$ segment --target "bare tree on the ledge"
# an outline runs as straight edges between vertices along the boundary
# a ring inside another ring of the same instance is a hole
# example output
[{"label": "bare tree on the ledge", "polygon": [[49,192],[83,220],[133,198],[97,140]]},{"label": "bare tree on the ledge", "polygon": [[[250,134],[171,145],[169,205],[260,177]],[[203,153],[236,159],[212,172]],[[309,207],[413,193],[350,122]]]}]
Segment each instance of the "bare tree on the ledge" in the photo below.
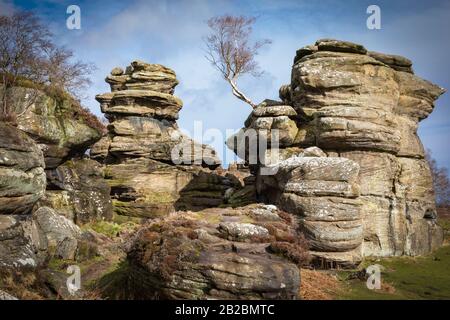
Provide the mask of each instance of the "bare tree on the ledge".
[{"label": "bare tree on the ledge", "polygon": [[52,35],[46,26],[32,13],[19,11],[10,16],[0,16],[0,120],[14,122],[16,117],[20,116],[31,106],[38,95],[37,90],[30,90],[23,105],[22,110],[14,110],[10,101],[9,92],[12,87],[20,86],[37,89],[46,89],[55,92],[68,92],[76,96],[81,90],[91,83],[87,76],[95,66],[78,61],[72,61],[73,57],[72,51],[54,44],[52,40]]},{"label": "bare tree on the ledge", "polygon": [[254,76],[259,76],[262,74],[257,63],[254,59],[261,47],[272,42],[268,39],[252,42],[250,37],[255,18],[251,17],[247,18],[242,16],[237,17],[226,15],[209,19],[207,23],[211,30],[211,34],[204,39],[206,46],[207,55],[206,57],[221,73],[224,78],[231,86],[233,95],[255,108],[256,106],[237,86],[236,82],[239,76],[246,74],[250,74]]}]

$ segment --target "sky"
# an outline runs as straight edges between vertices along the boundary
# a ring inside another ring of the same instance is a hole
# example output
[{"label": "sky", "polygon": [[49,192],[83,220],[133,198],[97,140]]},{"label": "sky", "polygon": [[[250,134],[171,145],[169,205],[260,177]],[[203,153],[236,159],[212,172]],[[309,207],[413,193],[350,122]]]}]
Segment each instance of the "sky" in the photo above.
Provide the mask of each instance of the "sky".
[{"label": "sky", "polygon": [[[281,85],[289,83],[292,63],[296,50],[321,38],[333,38],[361,43],[369,50],[406,56],[413,61],[416,75],[450,90],[450,63],[448,59],[450,44],[448,33],[450,29],[450,0],[410,1],[390,1],[358,0],[336,1],[326,0],[316,1],[262,0],[236,1],[166,0],[106,1],[44,0],[18,1],[0,0],[0,14],[8,14],[20,9],[32,10],[44,21],[55,35],[56,42],[74,51],[76,58],[93,63],[98,67],[91,77],[93,83],[87,90],[82,102],[96,114],[101,115],[95,95],[110,91],[104,79],[114,66],[124,67],[136,59],[162,64],[174,69],[180,82],[174,93],[183,100],[184,106],[180,113],[179,126],[192,136],[195,122],[201,120],[203,129],[218,128],[226,139],[226,133],[240,129],[251,110],[249,106],[233,97],[227,84],[205,58],[203,37],[208,34],[207,20],[211,17],[226,14],[252,16],[257,17],[253,33],[254,39],[272,39],[272,44],[262,49],[256,59],[264,73],[260,78],[246,76],[239,80],[239,87],[256,102],[266,99],[278,99],[278,90]],[[419,134],[425,147],[429,148],[440,166],[450,167],[450,92],[438,99],[434,112],[420,124]],[[81,8],[81,30],[66,29],[67,7],[74,4]],[[368,5],[377,4],[381,10],[381,30],[369,30],[366,25]],[[235,161],[234,154],[225,147],[223,141],[209,141],[205,138],[204,143],[210,142],[225,162]]]}]

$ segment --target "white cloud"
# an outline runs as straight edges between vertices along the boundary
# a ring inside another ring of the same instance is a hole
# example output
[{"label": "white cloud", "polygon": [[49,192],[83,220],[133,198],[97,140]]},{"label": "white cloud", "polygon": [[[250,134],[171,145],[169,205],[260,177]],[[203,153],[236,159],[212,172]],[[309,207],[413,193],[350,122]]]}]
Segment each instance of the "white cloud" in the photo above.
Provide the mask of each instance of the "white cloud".
[{"label": "white cloud", "polygon": [[[257,102],[267,98],[278,98],[278,86],[290,82],[290,72],[296,49],[323,37],[335,37],[362,43],[369,49],[402,54],[413,59],[418,74],[443,86],[450,87],[448,76],[450,72],[447,57],[450,47],[445,30],[450,30],[450,5],[445,5],[416,13],[383,15],[382,31],[369,31],[365,25],[365,9],[361,11],[361,17],[356,19],[337,14],[346,10],[346,5],[333,5],[321,11],[308,2],[284,1],[280,2],[262,1],[245,3],[225,1],[136,1],[103,21],[98,21],[95,10],[84,10],[86,22],[82,33],[66,35],[66,41],[81,59],[96,62],[98,69],[93,78],[94,84],[86,93],[91,97],[84,102],[99,115],[99,109],[94,95],[110,90],[103,79],[114,66],[125,66],[137,58],[150,62],[164,64],[174,69],[181,83],[176,89],[176,94],[185,102],[179,122],[180,126],[192,131],[193,120],[202,120],[205,127],[215,127],[223,130],[241,127],[251,109],[233,97],[227,85],[203,56],[201,37],[208,32],[205,21],[212,16],[225,13],[255,15],[259,16],[255,28],[255,36],[273,39],[273,45],[261,51],[257,59],[266,74],[260,78],[245,77],[239,82],[247,94]],[[420,131],[426,144],[431,144],[429,136],[442,141],[448,137],[448,130],[433,132],[433,126],[449,123],[449,111],[442,106],[449,99],[445,96],[439,102],[433,115],[421,125],[426,129]],[[450,161],[436,149],[434,153],[438,161]],[[433,144],[432,149],[438,148]]]}]

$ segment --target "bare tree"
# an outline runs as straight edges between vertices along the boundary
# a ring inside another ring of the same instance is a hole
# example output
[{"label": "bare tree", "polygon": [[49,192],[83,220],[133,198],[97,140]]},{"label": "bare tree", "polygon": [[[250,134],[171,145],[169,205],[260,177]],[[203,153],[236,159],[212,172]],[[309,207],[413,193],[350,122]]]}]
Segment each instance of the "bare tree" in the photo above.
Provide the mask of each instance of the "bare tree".
[{"label": "bare tree", "polygon": [[426,154],[426,158],[429,164],[431,171],[432,175],[435,194],[436,198],[436,202],[439,207],[450,207],[450,181],[448,173],[447,168],[443,167],[439,167],[435,159],[433,158],[430,150],[427,150]]},{"label": "bare tree", "polygon": [[259,49],[263,46],[272,42],[268,39],[252,42],[250,38],[252,31],[252,27],[255,21],[254,17],[249,18],[241,16],[236,17],[228,15],[210,18],[207,23],[211,30],[211,34],[204,39],[206,46],[207,58],[220,72],[224,78],[230,85],[232,89],[232,93],[239,99],[247,103],[253,108],[257,107],[237,86],[236,82],[239,76],[246,74],[250,74],[254,76],[259,76],[262,74],[255,59]]},{"label": "bare tree", "polygon": [[[0,117],[5,120],[17,115],[9,98],[9,92],[12,87],[25,85],[38,89],[46,87],[68,92],[76,96],[85,87],[91,83],[87,76],[93,70],[94,66],[78,61],[73,62],[73,53],[65,48],[56,46],[52,40],[52,34],[44,24],[33,14],[29,12],[18,12],[10,16],[0,16],[0,68],[1,94]],[[28,97],[27,104],[32,105],[34,97]]]}]

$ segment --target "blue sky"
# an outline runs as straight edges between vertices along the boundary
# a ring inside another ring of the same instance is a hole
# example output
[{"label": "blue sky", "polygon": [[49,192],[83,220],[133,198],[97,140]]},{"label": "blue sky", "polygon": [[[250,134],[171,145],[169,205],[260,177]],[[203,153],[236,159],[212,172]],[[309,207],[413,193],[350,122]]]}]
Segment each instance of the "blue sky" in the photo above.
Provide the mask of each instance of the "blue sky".
[{"label": "blue sky", "polygon": [[[94,99],[95,94],[109,91],[109,86],[104,82],[104,78],[114,66],[127,66],[134,58],[166,65],[176,70],[180,83],[175,92],[185,103],[177,123],[188,132],[192,132],[194,120],[203,121],[203,128],[218,128],[225,134],[226,129],[239,130],[250,111],[250,107],[233,98],[227,85],[204,57],[202,38],[208,31],[205,21],[212,16],[226,13],[258,17],[254,30],[255,38],[269,38],[274,42],[262,51],[256,59],[265,73],[261,78],[243,77],[239,85],[255,102],[268,98],[277,99],[280,85],[290,82],[290,72],[296,49],[325,37],[348,40],[363,44],[370,50],[403,55],[413,60],[416,74],[450,90],[450,72],[448,32],[450,28],[450,1],[325,1],[298,0],[210,1],[189,0],[183,1],[63,1],[52,0],[42,1],[14,1],[0,0],[0,13],[9,13],[19,8],[33,10],[44,20],[55,34],[58,42],[65,45],[74,51],[77,58],[95,63],[98,69],[92,76],[93,84],[87,91],[83,103],[95,113],[100,114],[98,104]],[[448,92],[438,100],[434,111],[429,118],[421,122],[419,133],[425,146],[431,149],[439,164],[450,169],[450,96]],[[65,26],[67,5],[75,4],[81,7],[81,30],[68,30]],[[375,3],[381,7],[381,30],[366,29],[367,7]],[[232,153],[227,151],[221,140],[212,144],[228,163],[232,159]]]}]

